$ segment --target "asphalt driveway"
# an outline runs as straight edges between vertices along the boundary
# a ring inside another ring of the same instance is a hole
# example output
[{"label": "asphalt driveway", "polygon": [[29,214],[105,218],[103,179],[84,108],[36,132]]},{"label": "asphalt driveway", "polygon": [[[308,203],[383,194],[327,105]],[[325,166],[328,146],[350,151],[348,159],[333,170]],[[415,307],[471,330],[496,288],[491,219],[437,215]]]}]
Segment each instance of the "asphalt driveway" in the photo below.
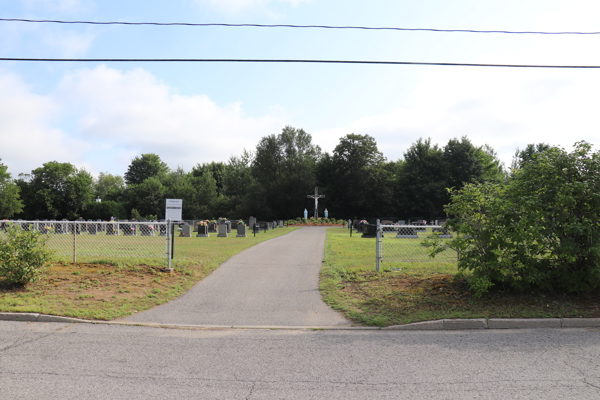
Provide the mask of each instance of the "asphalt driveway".
[{"label": "asphalt driveway", "polygon": [[296,230],[290,233],[264,242],[243,251],[222,264],[216,271],[193,287],[188,293],[173,301],[127,318],[127,321],[193,325],[224,326],[351,326],[350,322],[323,302],[318,289],[318,276],[324,254],[324,246],[327,228],[310,227]]}]

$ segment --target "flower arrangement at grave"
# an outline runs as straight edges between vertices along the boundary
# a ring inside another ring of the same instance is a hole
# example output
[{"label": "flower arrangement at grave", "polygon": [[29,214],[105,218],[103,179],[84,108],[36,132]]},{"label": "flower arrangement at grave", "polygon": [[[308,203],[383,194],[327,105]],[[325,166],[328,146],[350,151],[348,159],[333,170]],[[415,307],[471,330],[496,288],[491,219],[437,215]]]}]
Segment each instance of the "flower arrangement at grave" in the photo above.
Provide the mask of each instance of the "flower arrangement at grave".
[{"label": "flower arrangement at grave", "polygon": [[201,226],[208,226],[209,221],[207,220],[202,220],[195,223],[198,225]]}]

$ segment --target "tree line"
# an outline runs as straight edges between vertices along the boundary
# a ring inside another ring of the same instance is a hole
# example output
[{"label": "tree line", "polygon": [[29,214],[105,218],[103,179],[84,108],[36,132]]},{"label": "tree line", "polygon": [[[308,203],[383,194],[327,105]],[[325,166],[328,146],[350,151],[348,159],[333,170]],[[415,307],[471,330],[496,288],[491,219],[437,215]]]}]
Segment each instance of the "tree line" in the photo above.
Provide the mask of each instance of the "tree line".
[{"label": "tree line", "polygon": [[[261,219],[290,219],[302,216],[306,208],[311,216],[315,201],[307,197],[317,187],[326,197],[319,202],[319,215],[327,208],[331,217],[339,219],[375,217],[436,219],[445,217],[444,206],[451,200],[447,188],[459,189],[466,183],[503,182],[508,174],[490,146],[476,146],[466,137],[451,139],[442,148],[428,139],[418,139],[404,154],[403,159],[389,162],[378,148],[375,139],[369,135],[349,134],[341,138],[331,154],[322,150],[304,130],[287,126],[280,133],[263,137],[252,152],[244,149],[241,155],[232,157],[226,162],[199,163],[189,171],[169,168],[157,154],[143,154],[134,158],[123,176],[101,173],[95,178],[88,172],[71,164],[51,161],[14,180],[0,160],[0,218],[41,219],[130,219],[164,219],[165,198],[183,199],[183,219],[246,218],[251,215]],[[532,145],[522,152],[533,151],[540,150]]]}]

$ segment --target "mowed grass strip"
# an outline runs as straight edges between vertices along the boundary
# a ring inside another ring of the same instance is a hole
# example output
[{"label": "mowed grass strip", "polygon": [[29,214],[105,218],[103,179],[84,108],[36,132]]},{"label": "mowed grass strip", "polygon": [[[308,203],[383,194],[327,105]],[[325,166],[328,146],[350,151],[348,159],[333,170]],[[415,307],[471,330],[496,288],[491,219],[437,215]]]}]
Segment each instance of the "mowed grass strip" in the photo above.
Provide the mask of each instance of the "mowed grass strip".
[{"label": "mowed grass strip", "polygon": [[[325,259],[320,278],[320,287],[323,298],[334,309],[344,312],[346,317],[359,323],[372,326],[385,326],[430,320],[458,318],[561,318],[600,317],[600,293],[577,294],[551,294],[534,292],[516,293],[497,288],[481,298],[474,298],[469,290],[465,276],[457,275],[456,263],[432,261],[426,262],[382,262],[380,272],[375,272],[375,239],[362,238],[356,233],[350,238],[347,229],[330,228],[325,247]],[[389,238],[386,234],[386,241],[399,241],[393,243],[393,251],[405,251],[417,259],[426,254],[426,249],[418,245],[419,240]],[[392,249],[391,243],[384,250],[384,255]]]},{"label": "mowed grass strip", "polygon": [[[99,247],[87,249],[95,255],[97,250],[106,250],[106,256],[78,255],[76,265],[69,263],[70,256],[60,255],[47,265],[45,271],[38,280],[23,287],[6,286],[0,279],[0,312],[32,312],[89,319],[108,320],[131,315],[164,303],[178,297],[217,268],[223,262],[243,250],[264,241],[289,233],[298,228],[281,228],[237,239],[234,231],[228,238],[218,238],[213,233],[209,238],[176,237],[175,259],[173,263],[174,271],[170,273],[161,271],[167,263],[162,259],[138,257],[110,257],[118,246],[133,253],[141,254],[135,243],[136,238],[120,237],[101,238],[97,242]],[[107,246],[107,240],[111,242],[112,252]],[[54,239],[69,241],[67,237]],[[145,246],[141,240],[137,246]]]}]

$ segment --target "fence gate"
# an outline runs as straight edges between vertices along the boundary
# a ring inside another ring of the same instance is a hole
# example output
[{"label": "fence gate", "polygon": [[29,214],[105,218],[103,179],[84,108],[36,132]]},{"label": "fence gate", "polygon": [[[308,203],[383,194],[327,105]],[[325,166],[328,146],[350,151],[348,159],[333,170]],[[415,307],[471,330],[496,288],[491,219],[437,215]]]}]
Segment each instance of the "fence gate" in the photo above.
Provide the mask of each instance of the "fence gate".
[{"label": "fence gate", "polygon": [[379,271],[381,262],[391,262],[404,263],[408,262],[419,263],[433,262],[452,263],[457,263],[457,252],[451,249],[447,249],[443,252],[437,254],[435,258],[431,258],[427,248],[422,245],[425,238],[435,234],[441,239],[451,239],[453,234],[447,231],[443,226],[435,225],[402,225],[398,224],[382,225],[377,219],[376,234],[376,270]]}]

